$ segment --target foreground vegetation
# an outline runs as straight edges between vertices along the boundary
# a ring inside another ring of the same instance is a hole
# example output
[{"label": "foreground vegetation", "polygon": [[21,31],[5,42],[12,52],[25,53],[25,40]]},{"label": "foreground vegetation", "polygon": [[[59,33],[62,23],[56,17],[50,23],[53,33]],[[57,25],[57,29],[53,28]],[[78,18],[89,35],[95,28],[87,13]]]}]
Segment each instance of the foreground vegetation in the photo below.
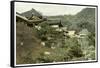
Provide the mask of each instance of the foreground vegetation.
[{"label": "foreground vegetation", "polygon": [[[48,19],[55,18],[53,19],[60,18],[62,23],[63,23],[64,27],[67,27],[67,31],[69,31],[74,30],[75,32],[74,37],[66,36],[65,36],[63,31],[59,32],[60,31],[55,31],[56,29],[52,27],[51,28],[49,24],[46,23],[49,21],[45,21],[39,24],[40,27],[41,25],[41,29],[39,30],[34,27],[36,26],[30,27],[29,27],[23,22],[17,22],[16,25],[17,32],[16,33],[17,37],[16,38],[17,41],[16,46],[16,60],[17,64],[25,64],[38,63],[42,63],[59,62],[75,61],[88,60],[95,60],[95,9],[93,8],[88,8],[84,9],[80,12],[77,14],[73,16],[72,15],[56,16],[51,16],[47,17]],[[86,35],[81,38],[79,37],[76,37],[76,35],[79,36],[79,34],[84,34]],[[44,44],[41,43],[43,42]]]}]

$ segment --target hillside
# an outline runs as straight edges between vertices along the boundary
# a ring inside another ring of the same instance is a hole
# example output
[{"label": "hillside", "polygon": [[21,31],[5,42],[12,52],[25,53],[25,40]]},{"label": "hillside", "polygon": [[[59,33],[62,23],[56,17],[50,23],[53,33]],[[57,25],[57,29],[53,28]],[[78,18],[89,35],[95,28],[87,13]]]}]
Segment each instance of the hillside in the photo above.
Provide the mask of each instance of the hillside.
[{"label": "hillside", "polygon": [[[95,55],[95,9],[93,8],[86,8],[84,9],[75,15],[68,15],[50,16],[43,16],[47,18],[47,19],[35,25],[33,22],[34,25],[30,27],[31,26],[27,26],[26,21],[25,23],[22,19],[18,19],[18,21],[16,23],[16,49],[17,55],[16,60],[17,58],[17,64],[23,64],[28,63],[26,64],[35,63],[45,63],[56,62],[60,62],[75,61],[80,60],[78,61],[85,60],[94,60],[96,58]],[[33,9],[23,13],[22,14],[29,19],[28,17],[32,17],[32,20],[37,19],[42,15],[38,14],[39,12],[34,9]],[[51,27],[55,25],[58,27]],[[61,25],[63,26],[58,26]],[[33,18],[32,16],[33,14]]]},{"label": "hillside", "polygon": [[94,32],[95,30],[95,8],[86,8],[84,9],[76,15],[76,19],[75,19],[78,23],[79,27],[88,29],[90,32]]}]

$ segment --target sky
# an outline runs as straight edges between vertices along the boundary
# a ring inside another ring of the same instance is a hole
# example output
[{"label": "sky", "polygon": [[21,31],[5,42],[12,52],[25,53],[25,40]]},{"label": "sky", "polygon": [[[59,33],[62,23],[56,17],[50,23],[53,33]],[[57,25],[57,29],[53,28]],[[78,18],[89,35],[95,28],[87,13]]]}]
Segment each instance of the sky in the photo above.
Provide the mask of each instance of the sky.
[{"label": "sky", "polygon": [[28,11],[32,9],[33,8],[38,11],[42,13],[44,15],[48,16],[61,15],[74,15],[81,11],[83,9],[87,7],[85,6],[77,6],[73,5],[75,6],[71,5],[62,5],[52,4],[48,4],[34,3],[28,3],[20,2],[16,2],[15,4],[16,12],[19,12],[20,13]]}]

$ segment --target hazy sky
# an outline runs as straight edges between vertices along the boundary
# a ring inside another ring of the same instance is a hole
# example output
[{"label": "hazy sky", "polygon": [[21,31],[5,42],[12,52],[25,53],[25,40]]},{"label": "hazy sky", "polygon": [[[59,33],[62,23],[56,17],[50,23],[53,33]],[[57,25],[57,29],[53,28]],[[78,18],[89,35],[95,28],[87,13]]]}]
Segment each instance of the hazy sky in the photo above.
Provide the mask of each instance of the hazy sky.
[{"label": "hazy sky", "polygon": [[40,12],[44,15],[50,15],[48,16],[53,15],[63,15],[68,14],[66,15],[70,14],[73,15],[79,12],[84,8],[87,8],[84,6],[78,6],[64,5],[56,5],[52,4],[54,5],[50,4],[46,4],[36,3],[25,3],[21,2],[17,2],[15,3],[16,9],[16,11],[20,13],[30,10],[33,8]]}]

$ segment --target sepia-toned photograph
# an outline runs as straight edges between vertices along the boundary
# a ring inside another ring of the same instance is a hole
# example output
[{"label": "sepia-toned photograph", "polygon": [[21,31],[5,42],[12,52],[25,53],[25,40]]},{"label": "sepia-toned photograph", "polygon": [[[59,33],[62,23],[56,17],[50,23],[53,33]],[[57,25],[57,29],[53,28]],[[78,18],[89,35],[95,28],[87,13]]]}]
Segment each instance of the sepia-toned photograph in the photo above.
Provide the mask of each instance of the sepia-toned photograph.
[{"label": "sepia-toned photograph", "polygon": [[82,62],[86,62],[97,61],[97,8],[96,6],[82,5],[63,4],[44,3],[42,3],[32,2],[33,3],[26,2],[15,2],[14,6],[15,10],[14,12],[15,16],[15,39],[15,49],[14,47],[15,53],[15,65],[28,65],[26,64],[35,65],[50,64],[69,63]]}]

